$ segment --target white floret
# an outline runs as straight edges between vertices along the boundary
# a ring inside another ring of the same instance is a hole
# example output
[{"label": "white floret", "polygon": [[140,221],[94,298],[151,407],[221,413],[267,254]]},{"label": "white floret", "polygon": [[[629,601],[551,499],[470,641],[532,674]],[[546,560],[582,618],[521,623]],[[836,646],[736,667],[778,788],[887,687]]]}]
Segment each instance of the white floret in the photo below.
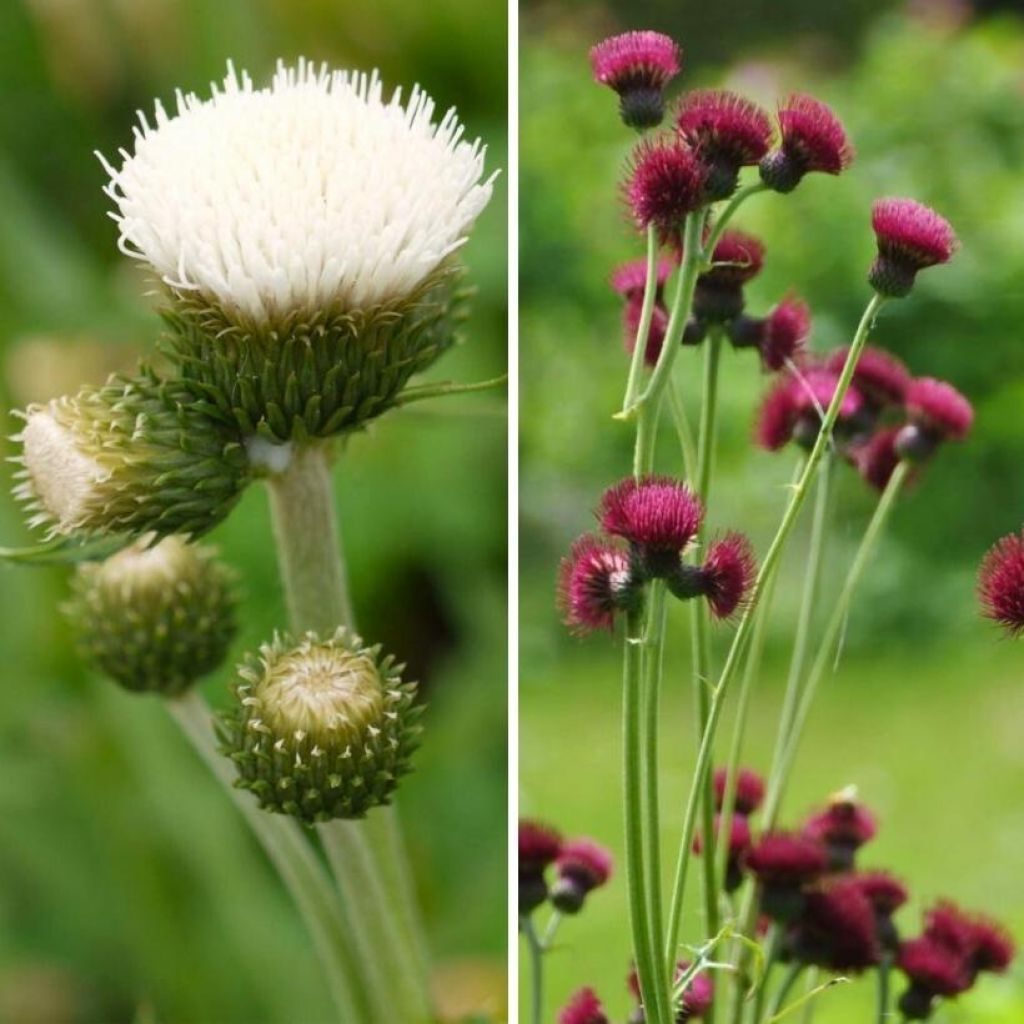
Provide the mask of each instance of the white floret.
[{"label": "white floret", "polygon": [[150,264],[173,290],[198,293],[234,320],[248,324],[275,323],[295,313],[312,314],[324,309],[359,310],[408,296],[449,255],[464,243],[468,230],[490,199],[492,179],[483,180],[485,147],[463,140],[463,127],[451,109],[435,124],[433,100],[416,87],[404,103],[399,89],[386,100],[378,75],[335,71],[301,60],[296,67],[279,66],[269,87],[256,90],[246,72],[237,76],[231,64],[221,89],[213,85],[210,99],[177,93],[176,113],[169,115],[158,101],[153,125],[140,112],[132,153],[122,150],[120,168],[104,160],[123,251]]}]

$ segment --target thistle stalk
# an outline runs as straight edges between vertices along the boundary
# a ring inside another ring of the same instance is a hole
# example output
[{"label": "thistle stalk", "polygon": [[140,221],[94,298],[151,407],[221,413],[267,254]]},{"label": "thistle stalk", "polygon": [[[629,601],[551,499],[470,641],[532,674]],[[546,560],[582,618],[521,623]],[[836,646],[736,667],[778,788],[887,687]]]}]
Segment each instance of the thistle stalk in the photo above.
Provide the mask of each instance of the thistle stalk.
[{"label": "thistle stalk", "polygon": [[693,840],[702,780],[709,767],[717,728],[731,683],[747,645],[759,601],[776,570],[783,551],[805,501],[812,481],[829,446],[842,402],[850,386],[857,363],[883,299],[876,293],[869,302],[859,324],[814,445],[808,457],[773,540],[763,560],[753,587],[750,601],[738,626],[714,691],[707,725],[698,755],[684,819],[684,828],[677,860],[676,876],[669,916],[668,948],[675,948],[678,940],[690,852]]},{"label": "thistle stalk", "polygon": [[[405,875],[404,860],[393,841],[382,842],[382,831],[367,828],[367,823],[333,821],[317,826],[357,932],[372,937],[363,947],[363,968],[380,1004],[387,1006],[392,1018],[420,1024],[430,1019],[429,983],[422,955],[418,953],[413,935],[419,932],[413,907],[403,905],[410,895],[397,881]],[[286,600],[293,631],[332,631],[339,625],[355,625],[337,526],[327,452],[322,444],[297,448],[285,469],[269,478],[270,502]],[[380,977],[379,965],[390,961],[394,968]],[[375,808],[373,815],[392,815],[392,808]],[[395,985],[388,979],[396,974],[403,976],[403,984]]]}]

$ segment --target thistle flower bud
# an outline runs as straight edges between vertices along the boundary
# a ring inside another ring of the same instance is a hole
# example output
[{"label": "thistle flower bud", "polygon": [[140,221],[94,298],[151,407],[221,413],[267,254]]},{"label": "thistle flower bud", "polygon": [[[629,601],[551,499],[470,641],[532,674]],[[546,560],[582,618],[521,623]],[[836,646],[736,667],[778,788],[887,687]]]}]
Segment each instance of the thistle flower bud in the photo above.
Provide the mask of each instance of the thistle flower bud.
[{"label": "thistle flower bud", "polygon": [[763,913],[775,920],[786,922],[793,920],[801,913],[805,902],[804,887],[824,874],[828,864],[827,853],[821,843],[808,837],[793,833],[775,832],[763,835],[747,855],[746,866],[758,879],[761,885],[761,904]]},{"label": "thistle flower bud", "polygon": [[951,384],[932,378],[920,378],[912,381],[906,391],[905,400],[908,422],[896,438],[895,447],[901,457],[917,462],[927,461],[941,442],[965,440],[973,423],[973,409],[969,401]]},{"label": "thistle flower bud", "polygon": [[79,564],[72,579],[72,596],[65,608],[84,659],[130,691],[176,696],[222,663],[236,631],[235,573],[217,559],[213,548],[189,544],[179,537],[168,537],[152,545],[144,538],[100,563]]},{"label": "thistle flower bud", "polygon": [[379,76],[335,71],[301,60],[293,68],[279,64],[269,88],[258,88],[230,65],[224,83],[207,99],[179,93],[174,114],[157,103],[154,125],[142,114],[132,148],[118,168],[105,162],[122,251],[148,264],[161,278],[170,298],[171,353],[196,395],[215,403],[247,435],[258,430],[280,441],[328,436],[357,428],[393,405],[411,375],[429,366],[451,344],[463,297],[453,257],[491,196],[491,180],[483,181],[485,148],[467,140],[453,110],[436,121],[434,102],[418,88],[386,98]]},{"label": "thistle flower bud", "polygon": [[948,262],[958,246],[954,231],[947,221],[928,207],[909,199],[890,198],[877,201],[872,208],[872,225],[877,238],[878,254],[869,272],[869,282],[880,295],[888,297],[905,297],[911,290],[919,270]]},{"label": "thistle flower bud", "polygon": [[978,584],[978,594],[985,616],[1000,624],[1010,636],[1016,637],[1024,633],[1024,533],[1008,535],[1002,538],[988,551],[979,569]]},{"label": "thistle flower bud", "polygon": [[664,88],[680,71],[680,49],[670,37],[651,31],[632,31],[606,39],[591,49],[590,60],[595,81],[611,88],[619,95],[621,118],[627,126],[640,130],[655,127],[662,122],[664,114]]},{"label": "thistle flower bud", "polygon": [[592,988],[587,987],[576,992],[564,1009],[559,1013],[558,1024],[609,1024],[609,1019],[605,1013],[601,1002]]},{"label": "thistle flower bud", "polygon": [[548,888],[545,876],[546,870],[558,857],[562,849],[562,838],[556,830],[538,822],[522,819],[518,823],[519,914],[528,914],[545,902],[548,896]]},{"label": "thistle flower bud", "polygon": [[693,307],[695,318],[706,323],[730,323],[742,313],[745,303],[743,287],[759,273],[763,266],[765,247],[758,238],[736,230],[726,230],[717,244],[712,255],[712,267],[698,277],[695,289]]},{"label": "thistle flower bud", "polygon": [[587,839],[577,839],[563,845],[556,860],[557,879],[551,890],[551,902],[562,913],[573,914],[578,913],[589,893],[607,882],[611,875],[613,864],[611,855],[606,849]]},{"label": "thistle flower bud", "polygon": [[220,719],[221,750],[236,764],[238,787],[252,792],[263,809],[292,816],[309,823],[337,818],[360,819],[372,808],[389,803],[400,777],[411,770],[410,759],[419,744],[421,705],[416,703],[416,685],[401,681],[401,668],[392,656],[381,657],[380,647],[366,647],[358,637],[342,628],[327,640],[309,632],[295,645],[287,638],[276,638],[238,668],[234,707]]},{"label": "thistle flower bud", "polygon": [[30,526],[46,526],[48,536],[105,533],[137,537],[145,534],[199,536],[220,522],[231,510],[249,479],[248,459],[233,430],[179,381],[161,381],[148,370],[133,378],[111,377],[103,387],[84,386],[76,395],[29,407],[23,415],[25,426],[16,438],[23,446],[15,493],[31,513]]},{"label": "thistle flower bud", "polygon": [[823,810],[811,816],[804,825],[804,834],[823,843],[829,855],[830,869],[834,871],[849,871],[852,867],[856,851],[876,835],[877,825],[874,816],[869,809],[857,800],[855,787],[850,787],[834,795]]},{"label": "thistle flower bud", "polygon": [[783,193],[791,192],[808,172],[819,172],[836,175],[847,168],[853,160],[854,153],[841,122],[827,105],[807,95],[794,93],[778,111],[781,139],[780,147],[762,159],[759,168],[762,181],[771,189]]}]

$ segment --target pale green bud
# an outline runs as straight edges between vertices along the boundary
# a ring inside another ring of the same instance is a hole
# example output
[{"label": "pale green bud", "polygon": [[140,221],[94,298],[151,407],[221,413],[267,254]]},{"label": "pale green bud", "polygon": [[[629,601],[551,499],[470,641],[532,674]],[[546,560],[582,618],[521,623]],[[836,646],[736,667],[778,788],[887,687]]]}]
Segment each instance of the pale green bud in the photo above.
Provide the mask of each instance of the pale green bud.
[{"label": "pale green bud", "polygon": [[217,559],[213,548],[186,543],[175,535],[150,546],[145,538],[100,563],[79,564],[72,579],[72,596],[65,608],[84,659],[130,691],[177,695],[222,663],[236,631],[235,573]]},{"label": "pale green bud", "polygon": [[211,407],[201,402],[179,381],[162,381],[146,370],[135,378],[112,377],[101,387],[84,386],[76,395],[29,407],[23,415],[25,427],[16,438],[24,446],[15,494],[28,505],[31,526],[46,526],[49,535],[112,533],[136,538],[145,534],[199,536],[221,521],[234,505],[251,475],[247,455],[236,434]]},{"label": "pale green bud", "polygon": [[264,809],[294,816],[306,822],[363,817],[370,808],[388,803],[400,777],[410,770],[410,757],[419,744],[421,705],[415,703],[416,685],[401,681],[401,669],[391,656],[381,657],[379,647],[365,647],[357,636],[341,629],[324,641],[308,632],[297,645],[285,637],[263,646],[241,666],[235,688],[236,706],[221,718],[220,729],[223,752],[234,761],[239,775],[235,785],[252,792]]}]

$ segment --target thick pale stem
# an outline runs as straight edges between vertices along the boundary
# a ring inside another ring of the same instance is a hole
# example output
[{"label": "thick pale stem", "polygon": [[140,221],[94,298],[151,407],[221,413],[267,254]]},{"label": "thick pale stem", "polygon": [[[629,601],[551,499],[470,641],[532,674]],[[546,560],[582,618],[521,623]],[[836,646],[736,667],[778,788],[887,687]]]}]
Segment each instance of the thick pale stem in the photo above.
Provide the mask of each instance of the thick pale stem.
[{"label": "thick pale stem", "polygon": [[343,917],[337,894],[297,823],[290,818],[260,811],[251,796],[235,788],[232,764],[217,750],[212,723],[212,712],[198,693],[191,691],[166,702],[168,710],[196,751],[224,787],[254,833],[293,899],[309,931],[326,976],[330,991],[341,1020],[370,1023],[363,1005],[364,995],[351,944],[351,931]]},{"label": "thick pale stem", "polygon": [[747,607],[739,623],[715,689],[707,726],[700,748],[684,819],[684,829],[677,861],[676,877],[669,920],[669,944],[672,949],[677,943],[689,861],[702,782],[709,766],[718,725],[731,683],[745,651],[759,601],[776,570],[783,551],[805,501],[812,480],[830,444],[833,429],[872,324],[883,299],[876,294],[869,303],[859,325],[814,446],[809,454],[799,481],[794,489],[775,536],[763,560]]},{"label": "thick pale stem", "polygon": [[531,984],[530,1007],[530,1024],[543,1024],[543,961],[544,947],[536,932],[532,918],[526,914],[520,917],[520,929],[526,940],[530,955]]}]

